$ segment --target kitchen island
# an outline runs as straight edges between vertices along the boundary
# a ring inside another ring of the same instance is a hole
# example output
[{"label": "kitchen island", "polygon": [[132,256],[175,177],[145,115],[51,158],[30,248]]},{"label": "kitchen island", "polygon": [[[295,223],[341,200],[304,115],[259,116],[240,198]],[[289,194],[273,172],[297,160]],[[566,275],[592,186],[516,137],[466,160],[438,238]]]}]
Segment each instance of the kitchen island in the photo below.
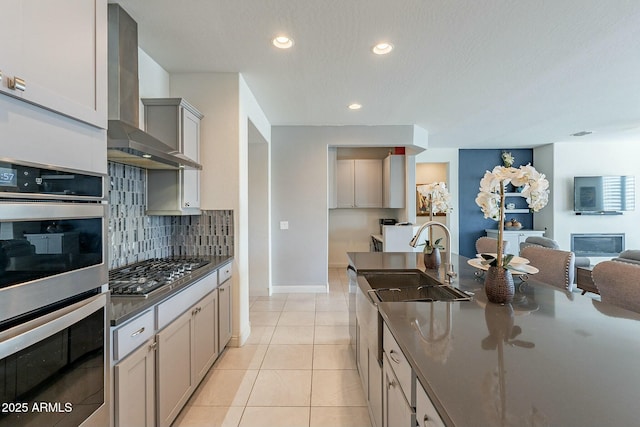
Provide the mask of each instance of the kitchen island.
[{"label": "kitchen island", "polygon": [[[524,284],[515,278],[517,293],[511,305],[499,305],[486,302],[482,281],[474,275],[475,269],[467,264],[467,258],[453,255],[453,260],[458,276],[452,285],[473,295],[471,301],[455,302],[385,302],[377,304],[380,314],[445,425],[458,427],[507,425],[512,426],[624,426],[637,425],[639,411],[636,404],[640,399],[640,371],[637,367],[637,358],[640,353],[640,314],[627,311],[575,293],[570,293],[536,282],[534,275]],[[425,270],[419,253],[349,253],[351,264],[359,274],[370,271],[414,269]],[[426,273],[443,280],[443,269]]]}]

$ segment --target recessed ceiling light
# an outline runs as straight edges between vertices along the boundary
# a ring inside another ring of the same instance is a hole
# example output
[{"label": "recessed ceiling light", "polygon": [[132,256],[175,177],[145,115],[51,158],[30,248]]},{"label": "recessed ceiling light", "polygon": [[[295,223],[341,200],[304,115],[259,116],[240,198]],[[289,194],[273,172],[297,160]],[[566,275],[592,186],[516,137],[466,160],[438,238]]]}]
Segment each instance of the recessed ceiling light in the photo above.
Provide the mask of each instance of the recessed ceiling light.
[{"label": "recessed ceiling light", "polygon": [[594,133],[591,131],[581,131],[570,135],[572,136],[579,137],[591,134]]},{"label": "recessed ceiling light", "polygon": [[272,41],[273,45],[278,48],[283,49],[287,49],[292,47],[294,43],[292,39],[286,36],[282,35],[275,37]]},{"label": "recessed ceiling light", "polygon": [[348,108],[352,110],[358,110],[362,108],[362,105],[358,103],[353,103],[349,105]]},{"label": "recessed ceiling light", "polygon": [[143,154],[142,157],[145,158],[150,158],[153,156],[149,154]]},{"label": "recessed ceiling light", "polygon": [[372,47],[372,52],[375,54],[380,55],[384,55],[390,53],[393,49],[393,45],[390,43],[386,42],[382,42],[377,44]]}]

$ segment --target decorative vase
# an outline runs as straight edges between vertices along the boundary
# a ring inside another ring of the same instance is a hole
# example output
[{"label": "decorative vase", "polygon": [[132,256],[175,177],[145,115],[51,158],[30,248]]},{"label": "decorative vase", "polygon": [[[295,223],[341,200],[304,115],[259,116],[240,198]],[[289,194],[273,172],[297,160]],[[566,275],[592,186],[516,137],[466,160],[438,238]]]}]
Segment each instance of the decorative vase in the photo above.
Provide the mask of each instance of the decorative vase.
[{"label": "decorative vase", "polygon": [[424,262],[425,268],[430,269],[438,269],[441,264],[441,257],[440,252],[438,248],[433,248],[431,253],[424,252]]},{"label": "decorative vase", "polygon": [[513,277],[510,270],[500,267],[490,266],[485,276],[484,286],[487,297],[490,302],[501,304],[510,303],[513,299],[515,292]]}]

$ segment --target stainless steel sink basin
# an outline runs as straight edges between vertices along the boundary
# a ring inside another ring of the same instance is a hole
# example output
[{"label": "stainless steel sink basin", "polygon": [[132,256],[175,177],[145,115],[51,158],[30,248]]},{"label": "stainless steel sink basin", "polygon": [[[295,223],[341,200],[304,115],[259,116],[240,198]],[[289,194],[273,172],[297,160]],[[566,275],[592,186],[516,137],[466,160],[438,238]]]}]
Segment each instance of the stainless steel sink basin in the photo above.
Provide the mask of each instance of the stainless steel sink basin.
[{"label": "stainless steel sink basin", "polygon": [[372,289],[387,288],[399,288],[425,286],[441,286],[442,284],[435,279],[419,270],[404,270],[402,271],[390,271],[370,273],[365,273],[364,276]]},{"label": "stainless steel sink basin", "polygon": [[375,295],[379,301],[386,302],[400,302],[421,301],[425,302],[442,301],[461,301],[470,300],[469,295],[454,287],[443,285],[435,279],[418,270],[409,270],[405,271],[388,271],[362,274],[372,289],[368,292],[371,296]]}]

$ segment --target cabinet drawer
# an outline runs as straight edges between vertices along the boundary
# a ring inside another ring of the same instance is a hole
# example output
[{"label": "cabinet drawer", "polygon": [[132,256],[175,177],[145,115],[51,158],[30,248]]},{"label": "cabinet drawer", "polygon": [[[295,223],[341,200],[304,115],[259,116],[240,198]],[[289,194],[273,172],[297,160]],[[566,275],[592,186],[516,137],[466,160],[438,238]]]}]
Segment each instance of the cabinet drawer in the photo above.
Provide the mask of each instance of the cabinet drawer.
[{"label": "cabinet drawer", "polygon": [[383,348],[392,369],[399,382],[407,400],[411,406],[415,406],[415,378],[412,369],[386,324],[384,325],[383,340]]},{"label": "cabinet drawer", "polygon": [[221,284],[230,278],[232,274],[232,263],[228,263],[221,267],[218,271],[218,284]]},{"label": "cabinet drawer", "polygon": [[113,338],[114,360],[118,360],[123,358],[128,354],[144,343],[155,334],[153,310],[149,310],[123,325],[114,331]]},{"label": "cabinet drawer", "polygon": [[162,329],[192,306],[210,292],[217,286],[217,276],[215,270],[213,273],[201,279],[197,282],[158,305],[156,309],[157,327],[158,330]]},{"label": "cabinet drawer", "polygon": [[416,420],[419,427],[444,427],[444,424],[435,408],[421,384],[418,382],[416,386]]}]

